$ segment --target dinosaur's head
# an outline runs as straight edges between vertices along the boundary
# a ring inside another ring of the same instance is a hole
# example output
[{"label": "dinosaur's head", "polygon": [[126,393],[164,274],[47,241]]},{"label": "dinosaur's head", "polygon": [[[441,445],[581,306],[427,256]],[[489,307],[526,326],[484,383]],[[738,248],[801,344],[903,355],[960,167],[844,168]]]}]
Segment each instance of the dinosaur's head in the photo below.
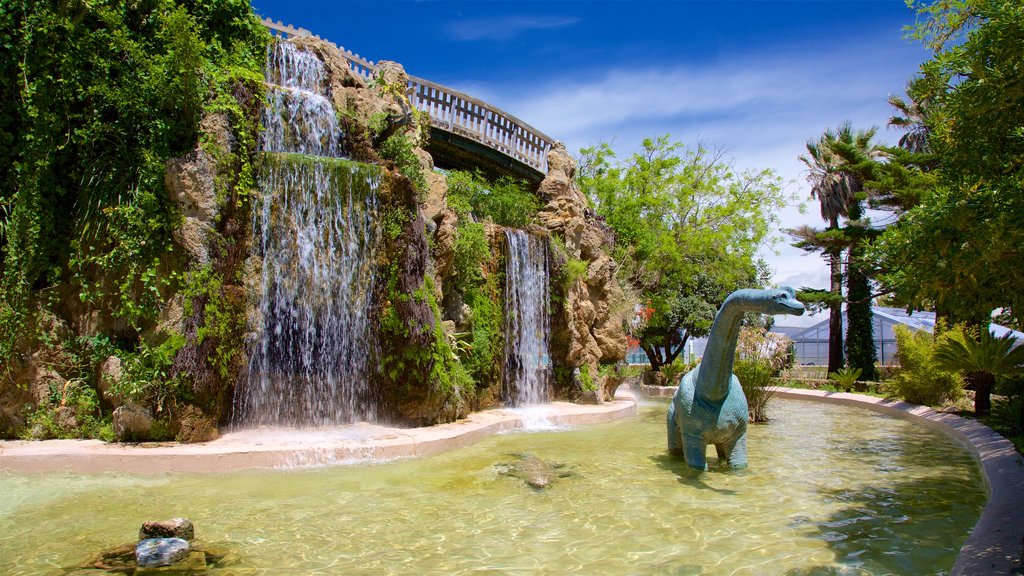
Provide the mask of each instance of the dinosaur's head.
[{"label": "dinosaur's head", "polygon": [[794,288],[788,287],[781,287],[776,289],[756,290],[756,296],[750,299],[750,307],[751,311],[769,315],[781,314],[794,315],[803,315],[806,307],[796,299]]}]

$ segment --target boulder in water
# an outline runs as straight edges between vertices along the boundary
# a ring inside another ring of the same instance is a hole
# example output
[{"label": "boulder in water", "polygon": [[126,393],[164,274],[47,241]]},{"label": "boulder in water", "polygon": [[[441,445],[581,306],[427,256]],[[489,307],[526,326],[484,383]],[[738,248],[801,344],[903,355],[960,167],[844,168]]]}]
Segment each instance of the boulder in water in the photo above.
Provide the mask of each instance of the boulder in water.
[{"label": "boulder in water", "polygon": [[148,538],[140,541],[136,546],[135,551],[137,567],[150,567],[167,566],[189,558],[189,542],[180,538]]},{"label": "boulder in water", "polygon": [[545,460],[531,454],[516,453],[511,455],[519,459],[515,462],[497,464],[496,468],[501,475],[522,479],[527,485],[535,489],[541,490],[548,487],[556,480],[574,475],[573,471],[565,464]]},{"label": "boulder in water", "polygon": [[150,521],[144,522],[140,530],[139,535],[139,540],[166,538],[177,538],[189,541],[194,540],[194,524],[188,519],[179,517],[161,521]]}]

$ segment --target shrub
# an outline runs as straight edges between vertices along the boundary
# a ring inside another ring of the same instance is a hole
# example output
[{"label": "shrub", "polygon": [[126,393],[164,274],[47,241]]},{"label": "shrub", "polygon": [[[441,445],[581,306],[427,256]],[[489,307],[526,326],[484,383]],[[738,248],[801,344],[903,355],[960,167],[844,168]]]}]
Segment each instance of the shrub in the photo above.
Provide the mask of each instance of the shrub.
[{"label": "shrub", "polygon": [[770,400],[775,396],[777,389],[771,385],[773,367],[768,361],[742,358],[734,363],[734,373],[739,380],[748,404],[748,415],[751,422],[759,423],[768,421],[767,410]]},{"label": "shrub", "polygon": [[698,363],[697,361],[687,362],[678,356],[673,362],[661,366],[659,371],[664,375],[666,379],[665,383],[669,386],[675,386],[679,384],[679,379],[695,367]]},{"label": "shrub", "polygon": [[862,373],[861,368],[855,368],[847,367],[839,370],[828,375],[828,381],[833,383],[839,390],[846,391],[852,391],[856,382],[860,377]]},{"label": "shrub", "polygon": [[494,182],[489,182],[479,173],[453,171],[448,173],[448,203],[461,217],[468,211],[480,218],[489,218],[495,223],[503,226],[521,228],[530,224],[540,207],[537,197],[528,189],[522,181],[507,177],[503,177]]},{"label": "shrub", "polygon": [[762,328],[742,327],[737,342],[736,354],[738,359],[752,360],[765,363],[769,369],[771,377],[777,377],[787,368],[792,367],[794,360],[792,342],[789,338],[781,334],[770,332]]},{"label": "shrub", "polygon": [[762,328],[742,327],[737,343],[737,358],[734,364],[734,372],[740,382],[747,400],[749,420],[756,423],[768,421],[767,410],[769,403],[778,390],[770,385],[771,380],[792,364],[791,341],[785,336],[770,332]]},{"label": "shrub", "polygon": [[384,141],[379,151],[382,158],[390,160],[394,162],[398,171],[408,179],[421,198],[425,197],[428,189],[428,185],[418,156],[416,155],[412,141],[405,134],[394,134]]},{"label": "shrub", "polygon": [[[936,337],[926,331],[916,331],[904,326],[896,326],[895,333],[897,344],[897,357],[901,366],[901,371],[883,385],[883,391],[902,398],[913,403],[925,405],[936,405],[948,400],[956,400],[962,395],[963,381],[959,374],[938,368],[933,359]],[[964,336],[955,329],[950,329],[940,334],[939,340]]]}]

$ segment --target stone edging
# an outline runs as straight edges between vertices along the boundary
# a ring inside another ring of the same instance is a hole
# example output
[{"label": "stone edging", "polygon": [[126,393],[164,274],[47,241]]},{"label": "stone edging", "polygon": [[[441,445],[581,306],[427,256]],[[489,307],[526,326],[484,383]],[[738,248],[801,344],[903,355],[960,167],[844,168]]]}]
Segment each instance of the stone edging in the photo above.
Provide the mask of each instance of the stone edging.
[{"label": "stone edging", "polygon": [[[988,500],[977,523],[961,549],[951,572],[952,576],[985,574],[1008,575],[1019,569],[1024,549],[1024,459],[1009,441],[978,421],[935,411],[930,408],[905,402],[858,394],[787,388],[776,388],[778,398],[815,401],[859,407],[901,417],[930,426],[957,440],[973,454],[979,463],[989,494]],[[672,397],[677,387],[645,387],[641,391],[648,397]]]},{"label": "stone edging", "polygon": [[[151,473],[174,472],[221,472],[252,469],[355,464],[429,455],[472,444],[492,434],[524,428],[524,413],[516,410],[486,410],[453,423],[412,429],[380,426],[363,423],[317,431],[245,431],[229,433],[214,441],[198,444],[163,443],[148,445],[107,444],[97,440],[0,441],[0,472],[71,472],[84,473],[107,472]],[[604,404],[588,406],[558,402],[540,408],[553,426],[596,424],[619,419],[636,413],[637,405],[634,399],[621,399]]]}]

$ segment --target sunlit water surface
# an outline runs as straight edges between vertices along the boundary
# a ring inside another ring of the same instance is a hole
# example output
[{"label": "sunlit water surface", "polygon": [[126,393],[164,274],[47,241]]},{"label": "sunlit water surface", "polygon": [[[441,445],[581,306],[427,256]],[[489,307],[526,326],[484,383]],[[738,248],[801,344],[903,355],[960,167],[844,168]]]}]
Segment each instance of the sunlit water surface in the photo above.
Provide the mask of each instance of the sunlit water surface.
[{"label": "sunlit water surface", "polygon": [[[948,571],[985,501],[983,482],[974,461],[964,449],[936,431],[860,409],[793,401],[776,401],[771,424],[750,427],[750,469],[737,472],[714,468],[696,480],[665,456],[664,404],[643,405],[638,416],[614,423],[565,431],[499,435],[459,450],[427,458],[364,466],[229,473],[150,475],[3,475],[0,496],[0,574],[57,574],[105,548],[133,540],[142,521],[183,515],[194,521],[199,539],[229,547],[236,557],[232,565],[214,569],[211,574],[676,574],[934,574]],[[516,461],[512,453],[525,453],[569,465],[574,474],[539,492],[516,478],[499,475],[496,464]]]}]

